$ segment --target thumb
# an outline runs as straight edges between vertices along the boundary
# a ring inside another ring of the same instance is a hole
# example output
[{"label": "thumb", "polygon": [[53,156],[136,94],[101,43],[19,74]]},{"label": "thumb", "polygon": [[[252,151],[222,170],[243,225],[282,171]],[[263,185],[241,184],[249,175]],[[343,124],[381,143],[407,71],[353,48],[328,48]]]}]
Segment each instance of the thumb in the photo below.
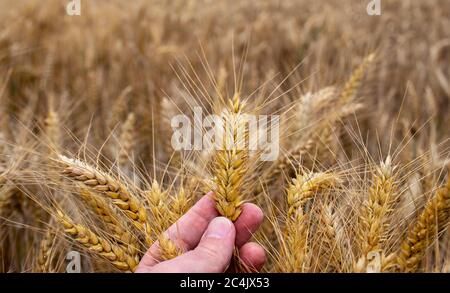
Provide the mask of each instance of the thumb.
[{"label": "thumb", "polygon": [[197,247],[193,250],[171,260],[159,264],[153,267],[152,272],[173,272],[184,273],[188,272],[193,273],[217,273],[225,271],[231,259],[233,253],[236,233],[233,223],[225,217],[217,217],[212,220],[201,239]]}]

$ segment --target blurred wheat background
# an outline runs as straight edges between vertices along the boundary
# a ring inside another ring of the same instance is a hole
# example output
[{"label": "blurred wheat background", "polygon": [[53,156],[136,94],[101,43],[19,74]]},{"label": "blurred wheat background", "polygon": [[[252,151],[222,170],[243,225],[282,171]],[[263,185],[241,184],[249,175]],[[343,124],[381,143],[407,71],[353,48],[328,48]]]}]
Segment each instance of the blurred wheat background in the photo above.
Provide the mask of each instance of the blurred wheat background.
[{"label": "blurred wheat background", "polygon": [[[381,16],[368,16],[365,10],[369,1],[286,0],[236,1],[182,0],[82,1],[81,17],[66,15],[67,1],[20,1],[0,0],[0,272],[65,272],[67,252],[80,251],[84,272],[132,272],[148,247],[158,240],[165,260],[183,253],[162,233],[206,192],[213,189],[219,212],[233,220],[239,216],[242,201],[261,205],[266,217],[262,229],[253,238],[267,249],[268,261],[263,270],[271,272],[448,272],[450,268],[450,182],[448,178],[450,103],[450,1],[382,0]],[[171,145],[172,128],[169,120],[179,113],[191,115],[194,107],[201,107],[207,113],[227,112],[223,119],[237,123],[243,113],[281,115],[279,159],[271,162],[258,161],[258,154],[242,151],[174,151]]]}]

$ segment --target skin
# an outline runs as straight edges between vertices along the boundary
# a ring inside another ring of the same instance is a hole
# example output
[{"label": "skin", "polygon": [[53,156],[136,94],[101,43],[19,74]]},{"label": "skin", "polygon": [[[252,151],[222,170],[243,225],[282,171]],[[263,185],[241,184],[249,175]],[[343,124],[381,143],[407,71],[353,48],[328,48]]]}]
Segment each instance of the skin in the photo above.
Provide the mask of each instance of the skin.
[{"label": "skin", "polygon": [[263,220],[263,213],[260,208],[253,204],[247,203],[242,205],[242,212],[239,218],[233,223],[226,218],[219,216],[215,208],[215,203],[210,192],[200,200],[182,217],[166,231],[166,235],[186,253],[165,262],[160,260],[158,242],[149,248],[136,269],[137,273],[217,273],[226,271],[229,266],[235,247],[239,249],[239,256],[246,269],[252,271],[260,271],[266,260],[266,255],[264,250],[259,244],[249,241],[252,235],[259,227]]}]

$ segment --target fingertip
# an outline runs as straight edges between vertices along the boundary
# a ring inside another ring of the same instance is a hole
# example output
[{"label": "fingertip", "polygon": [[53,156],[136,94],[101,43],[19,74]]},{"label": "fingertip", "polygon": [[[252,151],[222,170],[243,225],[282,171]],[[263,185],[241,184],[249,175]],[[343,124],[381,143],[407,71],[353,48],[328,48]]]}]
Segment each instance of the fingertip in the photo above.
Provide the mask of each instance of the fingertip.
[{"label": "fingertip", "polygon": [[248,214],[248,217],[252,218],[254,222],[260,224],[263,222],[264,218],[264,214],[261,208],[258,206],[252,203],[245,203],[242,208],[244,213]]},{"label": "fingertip", "polygon": [[259,227],[262,223],[264,218],[264,214],[260,208],[254,204],[250,203],[245,203],[242,207],[242,212],[239,218],[235,221],[236,233],[236,244],[238,247],[246,243],[250,239],[252,235]]},{"label": "fingertip", "polygon": [[254,242],[250,242],[245,244],[240,248],[239,253],[242,262],[247,270],[252,271],[260,271],[264,265],[267,259],[266,253],[264,248],[260,245]]},{"label": "fingertip", "polygon": [[215,209],[214,191],[210,191],[206,193],[201,199],[202,200],[204,200],[208,202],[209,204],[214,206]]}]

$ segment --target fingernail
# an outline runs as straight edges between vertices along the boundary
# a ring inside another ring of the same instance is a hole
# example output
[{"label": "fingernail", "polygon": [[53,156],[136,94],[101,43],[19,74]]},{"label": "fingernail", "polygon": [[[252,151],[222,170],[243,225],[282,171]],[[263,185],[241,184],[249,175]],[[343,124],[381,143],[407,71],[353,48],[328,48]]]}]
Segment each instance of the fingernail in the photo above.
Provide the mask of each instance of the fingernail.
[{"label": "fingernail", "polygon": [[232,225],[231,221],[224,217],[218,217],[214,219],[213,219],[210,224],[206,233],[205,237],[212,238],[223,238],[227,236],[228,236],[231,231],[232,227]]}]

